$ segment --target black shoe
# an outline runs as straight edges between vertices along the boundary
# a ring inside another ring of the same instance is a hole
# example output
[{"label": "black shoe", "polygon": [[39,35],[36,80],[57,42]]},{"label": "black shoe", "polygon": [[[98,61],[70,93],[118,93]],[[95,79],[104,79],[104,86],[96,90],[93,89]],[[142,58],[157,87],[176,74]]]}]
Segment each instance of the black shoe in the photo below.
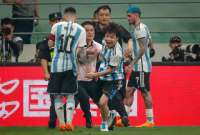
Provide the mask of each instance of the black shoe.
[{"label": "black shoe", "polygon": [[115,124],[116,120],[116,118],[115,116],[112,122],[110,126],[109,124],[108,130],[109,128],[109,131],[113,131],[114,129]]},{"label": "black shoe", "polygon": [[91,117],[86,117],[86,128],[92,128],[92,124]]},{"label": "black shoe", "polygon": [[128,127],[129,125],[129,120],[127,116],[123,116],[125,117],[122,117],[122,122],[125,127]]},{"label": "black shoe", "polygon": [[56,121],[49,121],[48,124],[48,128],[52,129],[56,128]]},{"label": "black shoe", "polygon": [[112,112],[109,114],[108,125],[108,129],[112,131],[113,129],[114,131],[114,127],[116,120],[116,114]]}]

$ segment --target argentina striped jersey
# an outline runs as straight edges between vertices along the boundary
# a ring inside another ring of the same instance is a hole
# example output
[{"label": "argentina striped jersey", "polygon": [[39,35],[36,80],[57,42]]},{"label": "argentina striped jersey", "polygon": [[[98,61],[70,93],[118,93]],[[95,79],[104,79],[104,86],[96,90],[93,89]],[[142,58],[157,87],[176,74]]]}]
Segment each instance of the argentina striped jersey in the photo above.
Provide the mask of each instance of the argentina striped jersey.
[{"label": "argentina striped jersey", "polygon": [[52,28],[51,33],[54,37],[55,46],[54,47],[54,57],[52,58],[51,71],[52,73],[57,72],[64,72],[68,70],[73,70],[73,71],[76,76],[77,72],[77,47],[84,47],[86,44],[86,36],[85,29],[80,25],[76,23],[70,21],[68,22],[60,22],[55,24]]},{"label": "argentina striped jersey", "polygon": [[152,72],[151,71],[152,65],[150,57],[150,52],[149,43],[151,39],[151,37],[150,32],[148,28],[145,24],[141,23],[139,25],[135,27],[133,32],[131,33],[133,44],[133,54],[132,52],[133,58],[134,58],[138,56],[139,54],[140,47],[139,46],[138,39],[143,38],[145,42],[144,44],[145,50],[145,52],[141,59],[139,59],[137,63],[133,66],[133,70],[136,71]]},{"label": "argentina striped jersey", "polygon": [[124,78],[123,69],[123,58],[122,49],[119,43],[117,43],[113,48],[109,48],[105,45],[103,45],[102,51],[100,55],[102,57],[101,60],[100,66],[99,68],[99,72],[105,71],[108,67],[113,67],[113,72],[110,74],[100,77],[100,80],[109,81],[116,80],[120,80]]}]

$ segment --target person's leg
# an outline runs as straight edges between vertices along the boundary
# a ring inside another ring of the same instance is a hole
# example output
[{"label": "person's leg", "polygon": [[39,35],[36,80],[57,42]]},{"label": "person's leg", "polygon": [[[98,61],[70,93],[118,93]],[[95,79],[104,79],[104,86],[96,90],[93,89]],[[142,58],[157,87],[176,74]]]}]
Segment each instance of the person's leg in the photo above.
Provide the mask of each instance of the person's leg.
[{"label": "person's leg", "polygon": [[85,89],[84,90],[84,85],[88,85],[83,83],[85,82],[79,82],[79,84],[78,93],[76,97],[77,97],[80,103],[80,106],[83,112],[84,112],[84,116],[86,120],[86,128],[91,128],[92,126],[91,115],[90,108],[89,97]]},{"label": "person's leg", "polygon": [[[144,87],[142,88],[140,88],[142,95],[145,105],[145,109],[147,120],[144,124],[137,126],[138,127],[152,127],[156,124],[154,124],[153,113],[152,98],[150,92],[150,73],[144,73],[144,81],[143,79]],[[142,82],[142,80],[139,81]]]},{"label": "person's leg", "polygon": [[55,128],[56,126],[56,121],[57,117],[55,109],[54,96],[55,95],[50,95],[51,104],[50,107],[50,112],[48,126],[50,128]]},{"label": "person's leg", "polygon": [[126,111],[128,114],[130,113],[132,104],[133,104],[134,96],[133,96],[135,91],[137,91],[132,87],[127,87],[126,90],[125,98],[124,99],[124,103]]},{"label": "person's leg", "polygon": [[24,31],[30,34],[25,34],[24,37],[25,40],[24,43],[29,44],[31,43],[31,37],[33,30],[33,20],[31,19],[25,19],[26,23],[25,21],[26,28],[25,26]]},{"label": "person's leg", "polygon": [[119,91],[117,91],[114,97],[110,100],[109,99],[108,105],[109,103],[109,109],[112,110],[116,110],[119,114],[121,118],[120,124],[121,123],[122,123],[124,127],[125,126],[129,126],[128,114],[127,113],[125,109],[125,106],[124,106],[121,94],[120,95]]},{"label": "person's leg", "polygon": [[143,90],[142,95],[142,96],[144,100],[146,111],[147,122],[153,123],[154,122],[153,117],[153,110],[152,103],[152,99],[151,95],[149,91],[145,91],[145,93]]},{"label": "person's leg", "polygon": [[102,118],[102,122],[101,127],[100,126],[101,131],[108,131],[108,117],[109,113],[108,102],[108,97],[104,94],[103,94],[100,99],[99,104],[100,109]]},{"label": "person's leg", "polygon": [[75,104],[74,95],[69,94],[68,96],[67,94],[67,98],[66,111],[67,109],[66,114],[67,112],[66,121],[67,121],[66,128],[67,131],[73,131],[74,128],[72,124],[73,116],[75,108]]},{"label": "person's leg", "polygon": [[63,111],[64,113],[64,104],[62,100],[62,96],[60,95],[56,95],[55,98],[54,102],[55,104],[55,109],[59,122],[59,126],[61,131],[64,131],[65,129],[65,117]]},{"label": "person's leg", "polygon": [[75,108],[75,104],[74,95],[67,95],[67,102],[66,106],[67,114],[67,120],[66,118],[67,122],[68,123],[72,123],[74,110]]},{"label": "person's leg", "polygon": [[129,114],[131,110],[131,107],[133,103],[134,97],[134,92],[137,90],[139,81],[139,72],[136,72],[132,71],[130,77],[126,79],[126,85],[125,83],[126,87],[126,92],[124,100],[125,108],[126,108],[126,112]]},{"label": "person's leg", "polygon": [[89,83],[91,84],[89,86],[88,84],[86,89],[87,93],[89,96],[98,107],[99,105],[100,98],[102,95],[102,91],[99,86],[98,83],[100,82],[93,81]]},{"label": "person's leg", "polygon": [[19,16],[14,16],[16,19],[14,20],[15,30],[14,32],[17,33],[25,33],[29,32],[29,34],[17,34],[17,36],[19,36],[23,39],[23,43],[26,44],[30,44],[31,42],[31,34],[33,30],[33,20],[31,19],[18,19],[19,18],[23,18]]},{"label": "person's leg", "polygon": [[117,116],[116,117],[116,112],[115,111],[113,112],[114,111],[111,112],[111,116],[113,116],[112,113],[115,113],[115,115],[114,119],[111,117],[109,117],[109,121],[111,120],[112,121],[108,123],[112,123],[111,124],[111,125],[109,124],[109,128],[113,129],[112,128],[112,125],[113,127],[115,123],[118,126],[128,126],[129,124],[128,115],[125,109],[125,107],[123,101],[123,96],[125,92],[124,88],[126,87],[123,86],[124,82],[121,82],[124,80],[120,81],[118,81],[120,82],[115,84],[116,93],[113,97],[113,98],[109,100],[108,105],[109,103],[109,109],[111,110],[116,110],[120,116],[121,117]]},{"label": "person's leg", "polygon": [[[55,111],[59,121],[59,126],[60,130],[64,131],[65,129],[65,118],[64,111],[65,111],[63,106],[64,104],[63,100],[62,102],[62,97],[64,96],[60,95],[61,87],[62,73],[51,73],[50,78],[48,85],[47,92],[50,94],[51,98],[51,102],[52,104],[51,109],[55,108],[54,112]],[[52,113],[53,111],[54,110],[50,110]],[[53,105],[54,103],[54,107]]]}]

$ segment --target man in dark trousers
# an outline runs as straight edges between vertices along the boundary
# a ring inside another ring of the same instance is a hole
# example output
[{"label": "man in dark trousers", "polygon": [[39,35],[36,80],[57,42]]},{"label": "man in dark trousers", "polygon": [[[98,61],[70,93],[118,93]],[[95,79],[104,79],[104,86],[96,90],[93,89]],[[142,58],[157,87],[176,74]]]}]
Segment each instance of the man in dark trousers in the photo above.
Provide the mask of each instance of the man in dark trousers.
[{"label": "man in dark trousers", "polygon": [[[48,44],[48,38],[45,38],[45,39],[37,44],[38,48],[39,48],[39,52],[38,56],[41,62],[41,64],[44,74],[44,78],[45,80],[49,80],[50,78],[50,71],[51,59],[53,56],[54,50],[53,48],[49,49]],[[56,122],[57,116],[55,111],[54,100],[53,96],[51,94],[50,99],[51,99],[50,114],[48,125],[49,128],[55,128],[56,126]],[[49,24],[51,27],[56,23],[60,21],[61,21],[62,17],[62,14],[60,12],[57,12],[49,14]]]}]

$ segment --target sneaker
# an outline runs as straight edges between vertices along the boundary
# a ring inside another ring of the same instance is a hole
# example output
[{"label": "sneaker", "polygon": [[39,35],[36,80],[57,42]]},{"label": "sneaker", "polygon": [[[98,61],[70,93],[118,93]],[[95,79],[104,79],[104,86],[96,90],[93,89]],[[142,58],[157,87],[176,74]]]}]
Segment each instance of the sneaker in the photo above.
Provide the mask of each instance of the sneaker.
[{"label": "sneaker", "polygon": [[59,127],[60,132],[61,131],[65,131],[66,129],[66,125],[64,124],[60,124]]},{"label": "sneaker", "polygon": [[155,125],[155,123],[153,122],[144,122],[146,123],[136,126],[137,128],[144,127],[154,127]]},{"label": "sneaker", "polygon": [[108,129],[108,127],[107,123],[102,123],[100,126],[100,131],[106,132],[110,131]]},{"label": "sneaker", "polygon": [[117,118],[115,124],[116,127],[123,127],[124,126],[122,122],[122,119],[121,118]]},{"label": "sneaker", "polygon": [[66,131],[73,131],[74,130],[74,126],[70,123],[66,123]]},{"label": "sneaker", "polygon": [[128,127],[129,125],[129,120],[127,116],[123,116],[125,117],[122,117],[121,121],[124,127]]},{"label": "sneaker", "polygon": [[108,122],[108,128],[109,130],[113,130],[114,129],[115,121],[116,114],[113,112],[112,111],[109,115]]}]

